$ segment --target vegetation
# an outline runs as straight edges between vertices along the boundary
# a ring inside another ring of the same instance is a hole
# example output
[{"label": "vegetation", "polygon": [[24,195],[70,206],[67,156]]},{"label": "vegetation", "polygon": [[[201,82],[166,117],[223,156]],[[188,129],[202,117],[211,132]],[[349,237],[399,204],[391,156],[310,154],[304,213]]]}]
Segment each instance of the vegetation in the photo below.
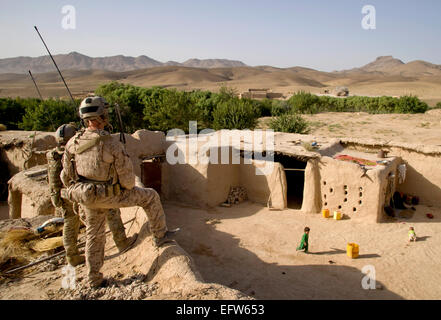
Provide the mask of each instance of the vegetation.
[{"label": "vegetation", "polygon": [[279,116],[272,118],[269,124],[270,128],[278,132],[297,133],[301,134],[305,134],[309,132],[309,126],[307,121],[303,119],[300,115],[296,114],[283,114]]},{"label": "vegetation", "polygon": [[435,107],[437,109],[441,109],[441,102],[438,102]]},{"label": "vegetation", "polygon": [[213,113],[213,129],[217,130],[224,129],[254,129],[257,123],[259,115],[255,106],[249,100],[233,99],[233,100],[221,102],[216,108]]},{"label": "vegetation", "polygon": [[288,101],[291,107],[291,112],[294,112],[306,114],[312,114],[320,112],[357,112],[380,113],[423,113],[428,110],[428,105],[414,96],[403,96],[399,98],[395,98],[386,96],[378,97],[350,96],[350,97],[341,98],[326,96],[318,96],[301,91],[299,91],[291,97]]},{"label": "vegetation", "polygon": [[190,120],[197,121],[199,131],[206,128],[223,129],[251,129],[255,128],[257,120],[264,108],[255,101],[247,99],[239,99],[234,89],[223,86],[217,94],[207,91],[197,91],[187,92],[156,87],[146,88],[135,87],[131,85],[114,82],[100,86],[95,93],[105,97],[111,105],[117,102],[121,106],[127,106],[121,113],[129,133],[141,128],[153,130],[167,131],[171,129],[178,128],[188,132],[188,124]]},{"label": "vegetation", "polygon": [[[197,121],[199,131],[206,128],[221,129],[254,129],[259,117],[272,116],[271,127],[278,131],[303,133],[307,131],[307,124],[298,114],[312,114],[320,112],[357,112],[362,111],[372,113],[414,113],[425,112],[428,108],[427,104],[412,96],[405,96],[400,98],[386,97],[364,97],[356,96],[341,98],[325,96],[318,96],[302,91],[296,93],[288,100],[264,100],[239,99],[236,91],[232,88],[222,87],[218,93],[198,90],[187,92],[158,87],[146,88],[115,82],[111,82],[98,87],[95,94],[105,97],[110,104],[109,112],[112,126],[118,129],[114,107],[118,103],[120,107],[121,115],[127,132],[132,133],[139,129],[159,130],[165,132],[171,129],[178,128],[188,132],[188,121]],[[81,100],[75,100],[75,105],[68,101],[56,99],[40,100],[41,99],[0,98],[0,118],[3,124],[10,130],[22,129],[27,130],[55,131],[62,123],[75,122],[79,124],[80,120],[76,110]],[[441,108],[441,101],[437,106]]]},{"label": "vegetation", "polygon": [[49,131],[56,131],[56,129],[64,123],[75,122],[79,123],[79,118],[77,114],[75,105],[73,103],[61,100],[48,99],[35,104],[28,105],[25,109],[25,113],[22,120],[19,124],[19,128],[26,130]]},{"label": "vegetation", "polygon": [[10,130],[16,130],[20,127],[17,126],[25,113],[26,106],[42,102],[38,99],[22,99],[18,98],[14,99],[8,98],[0,98],[0,118],[2,123]]}]

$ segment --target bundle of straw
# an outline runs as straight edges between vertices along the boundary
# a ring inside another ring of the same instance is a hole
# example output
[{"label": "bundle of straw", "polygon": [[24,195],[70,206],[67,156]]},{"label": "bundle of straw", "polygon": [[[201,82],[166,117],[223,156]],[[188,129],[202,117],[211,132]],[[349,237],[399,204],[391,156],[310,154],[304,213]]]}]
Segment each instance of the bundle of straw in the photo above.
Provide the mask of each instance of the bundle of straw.
[{"label": "bundle of straw", "polygon": [[43,252],[52,250],[57,248],[63,246],[63,236],[58,236],[60,237],[56,237],[39,240],[35,240],[31,241],[28,245],[28,247],[35,251],[39,252]]}]

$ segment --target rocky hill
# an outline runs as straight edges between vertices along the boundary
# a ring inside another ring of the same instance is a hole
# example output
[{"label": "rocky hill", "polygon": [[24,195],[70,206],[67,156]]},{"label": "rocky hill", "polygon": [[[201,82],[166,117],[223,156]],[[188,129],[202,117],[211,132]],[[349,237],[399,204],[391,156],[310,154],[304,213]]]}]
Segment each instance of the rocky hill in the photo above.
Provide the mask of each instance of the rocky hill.
[{"label": "rocky hill", "polygon": [[[144,55],[137,57],[133,57],[120,55],[107,57],[98,57],[94,58],[75,52],[67,54],[54,55],[54,58],[61,70],[103,70],[120,72],[125,71],[129,71],[169,65],[202,68],[212,68],[233,67],[246,66],[244,62],[224,59],[190,59],[182,63],[171,61],[164,63],[153,59]],[[30,70],[34,73],[43,73],[55,71],[55,68],[49,56],[41,56],[39,57],[20,57],[0,59],[0,73],[17,73],[21,74],[26,73]]]},{"label": "rocky hill", "polygon": [[376,60],[361,67],[348,70],[341,72],[346,73],[380,73],[384,75],[398,75],[410,77],[433,76],[441,76],[441,65],[437,65],[421,60],[417,60],[406,63],[402,61],[391,56],[379,56]]}]

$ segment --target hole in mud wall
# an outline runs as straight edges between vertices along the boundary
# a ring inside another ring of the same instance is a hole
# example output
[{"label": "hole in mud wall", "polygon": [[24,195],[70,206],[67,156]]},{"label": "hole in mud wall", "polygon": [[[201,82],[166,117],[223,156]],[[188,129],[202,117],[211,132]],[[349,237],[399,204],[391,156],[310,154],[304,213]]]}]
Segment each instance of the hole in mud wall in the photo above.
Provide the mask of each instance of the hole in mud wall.
[{"label": "hole in mud wall", "polygon": [[303,199],[303,195],[305,180],[305,170],[307,162],[296,159],[296,158],[281,154],[275,154],[274,161],[282,164],[285,169],[285,173],[287,184],[287,207],[293,209],[299,209],[302,207]]},{"label": "hole in mud wall", "polygon": [[7,182],[11,177],[7,163],[5,162],[0,158],[0,201],[7,201],[8,195],[8,186]]}]

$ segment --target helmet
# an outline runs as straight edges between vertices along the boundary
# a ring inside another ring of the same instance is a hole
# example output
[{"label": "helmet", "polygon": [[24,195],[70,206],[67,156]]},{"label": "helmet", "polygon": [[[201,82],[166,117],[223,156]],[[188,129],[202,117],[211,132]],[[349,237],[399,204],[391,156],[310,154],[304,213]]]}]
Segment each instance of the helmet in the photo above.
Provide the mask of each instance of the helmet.
[{"label": "helmet", "polygon": [[56,137],[59,142],[63,143],[67,143],[67,141],[75,135],[77,130],[75,126],[71,124],[63,124],[63,125],[59,127],[56,131]]},{"label": "helmet", "polygon": [[79,110],[80,118],[82,119],[86,119],[99,117],[104,116],[105,120],[108,116],[107,108],[109,105],[105,99],[99,96],[94,96],[92,97],[88,97],[83,100],[80,105]]}]

